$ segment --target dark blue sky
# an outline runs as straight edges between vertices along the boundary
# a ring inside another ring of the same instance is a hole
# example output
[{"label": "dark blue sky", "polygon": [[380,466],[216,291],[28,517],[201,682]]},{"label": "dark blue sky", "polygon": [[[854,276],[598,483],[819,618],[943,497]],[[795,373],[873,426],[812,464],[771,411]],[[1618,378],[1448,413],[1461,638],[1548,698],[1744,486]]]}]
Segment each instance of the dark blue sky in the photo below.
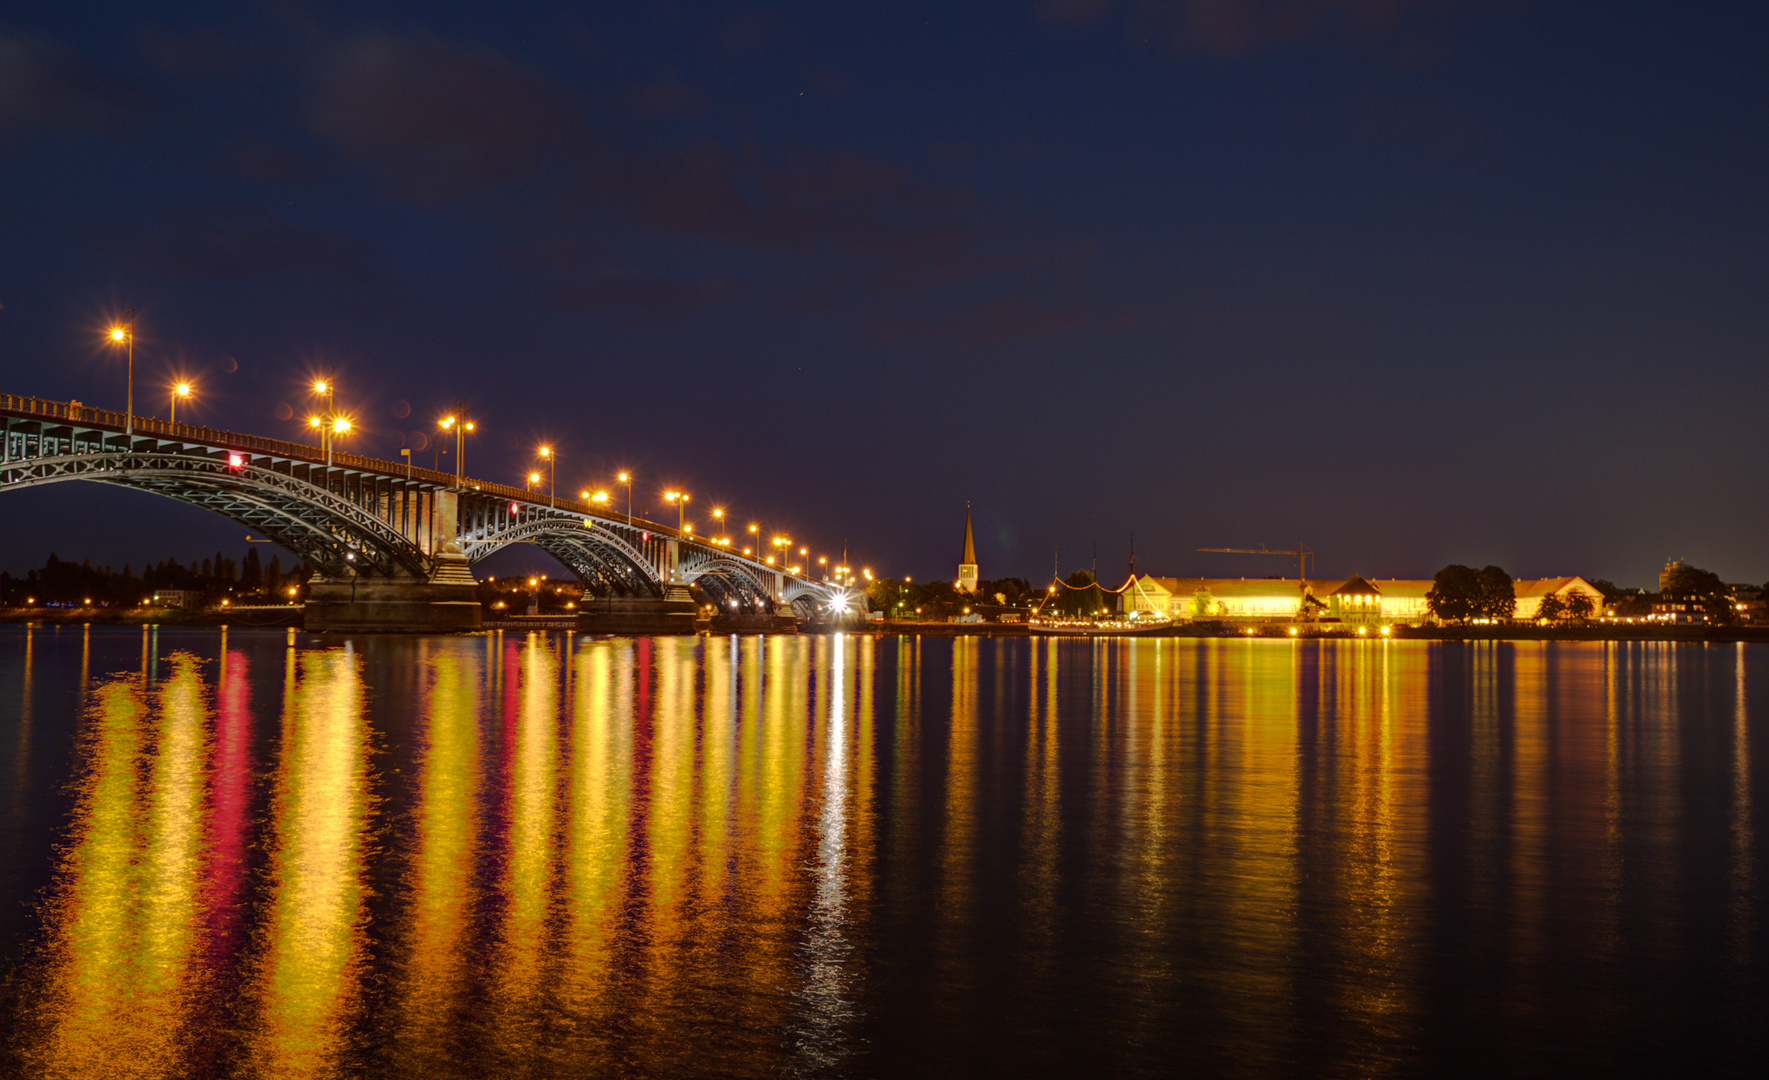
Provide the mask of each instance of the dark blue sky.
[{"label": "dark blue sky", "polygon": [[[0,383],[6,391],[120,407],[122,368],[97,331],[126,305],[139,311],[139,394],[158,411],[171,367],[199,376],[202,423],[294,437],[309,372],[333,367],[365,430],[351,448],[386,456],[423,441],[444,404],[464,395],[485,427],[467,456],[473,474],[517,483],[540,440],[558,442],[565,491],[634,467],[641,508],[670,484],[759,520],[893,575],[952,576],[966,500],[974,504],[984,577],[1085,566],[1091,542],[1114,573],[1135,530],[1139,567],[1164,574],[1294,572],[1286,562],[1195,554],[1201,546],[1311,545],[1322,575],[1427,576],[1446,562],[1498,563],[1520,576],[1578,573],[1648,586],[1667,557],[1683,557],[1737,582],[1769,579],[1762,472],[1769,309],[1769,20],[1760,4],[1057,1],[992,5],[572,5],[302,4],[11,5],[0,26]],[[146,496],[73,484],[5,497],[0,566],[16,572],[58,554],[115,563],[243,548],[238,528]]]}]

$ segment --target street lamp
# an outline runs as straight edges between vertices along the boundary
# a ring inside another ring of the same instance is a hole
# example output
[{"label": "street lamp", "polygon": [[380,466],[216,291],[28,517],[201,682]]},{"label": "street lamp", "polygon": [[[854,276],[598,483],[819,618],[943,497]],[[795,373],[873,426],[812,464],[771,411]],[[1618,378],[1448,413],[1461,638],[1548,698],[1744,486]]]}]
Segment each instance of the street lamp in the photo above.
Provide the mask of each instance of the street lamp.
[{"label": "street lamp", "polygon": [[188,398],[192,395],[193,387],[189,381],[181,380],[172,385],[170,396],[170,420],[172,424],[176,425],[176,408],[179,398]]},{"label": "street lamp", "polygon": [[629,526],[632,524],[632,478],[630,472],[623,471],[618,474],[617,481],[618,482],[627,486],[628,493],[626,519]]},{"label": "street lamp", "polygon": [[321,449],[328,467],[333,464],[333,444],[336,437],[348,434],[352,428],[352,423],[347,417],[335,415],[329,417],[309,416],[309,426],[319,432],[321,441]]},{"label": "street lamp", "polygon": [[554,494],[554,480],[556,472],[556,456],[550,446],[544,445],[539,448],[539,456],[547,461],[549,468],[549,506],[556,506]]},{"label": "street lamp", "polygon": [[127,344],[127,374],[125,424],[125,435],[133,436],[133,348],[135,337],[135,325],[134,312],[132,308],[128,310],[126,323],[112,327],[109,333],[110,340],[114,343]]},{"label": "street lamp", "polygon": [[464,471],[463,461],[464,455],[464,436],[476,430],[476,424],[471,418],[463,399],[457,399],[454,412],[444,417],[440,423],[442,430],[454,432],[456,443],[456,487],[461,487]]},{"label": "street lamp", "polygon": [[678,533],[682,532],[685,525],[685,507],[690,498],[689,493],[676,491],[667,491],[664,496],[666,501],[674,503],[678,506]]},{"label": "street lamp", "polygon": [[723,508],[715,507],[712,511],[712,516],[717,523],[718,532],[722,538],[725,534],[724,527],[725,512]]},{"label": "street lamp", "polygon": [[532,471],[528,474],[527,483],[524,490],[532,491],[534,486],[540,478],[539,472]]},{"label": "street lamp", "polygon": [[329,468],[333,463],[333,436],[347,434],[351,426],[350,421],[336,412],[334,407],[335,393],[335,377],[317,378],[312,387],[312,393],[325,399],[326,407],[323,415],[309,418],[310,427],[319,429],[321,437],[321,449],[325,456],[325,463]]}]

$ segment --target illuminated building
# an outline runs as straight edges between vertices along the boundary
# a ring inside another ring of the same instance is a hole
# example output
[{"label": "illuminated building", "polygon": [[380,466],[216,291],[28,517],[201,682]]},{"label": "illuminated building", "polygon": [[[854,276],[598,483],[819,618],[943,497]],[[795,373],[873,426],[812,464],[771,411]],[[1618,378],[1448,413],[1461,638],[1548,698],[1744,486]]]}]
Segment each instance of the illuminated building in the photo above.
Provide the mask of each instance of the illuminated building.
[{"label": "illuminated building", "polygon": [[974,547],[974,542],[969,503],[967,503],[966,519],[962,554],[955,585],[955,591],[974,594],[979,591],[979,572]]},{"label": "illuminated building", "polygon": [[[1434,582],[1429,579],[1371,579],[1361,578],[1301,581],[1284,578],[1169,578],[1144,575],[1123,593],[1127,612],[1147,612],[1176,618],[1233,621],[1290,621],[1300,618],[1350,624],[1422,624],[1432,617],[1426,597]],[[1602,611],[1602,594],[1582,578],[1570,577],[1513,581],[1518,603],[1513,617],[1522,620],[1533,619],[1544,597],[1553,594],[1565,599],[1578,593],[1592,598],[1593,611]]]}]

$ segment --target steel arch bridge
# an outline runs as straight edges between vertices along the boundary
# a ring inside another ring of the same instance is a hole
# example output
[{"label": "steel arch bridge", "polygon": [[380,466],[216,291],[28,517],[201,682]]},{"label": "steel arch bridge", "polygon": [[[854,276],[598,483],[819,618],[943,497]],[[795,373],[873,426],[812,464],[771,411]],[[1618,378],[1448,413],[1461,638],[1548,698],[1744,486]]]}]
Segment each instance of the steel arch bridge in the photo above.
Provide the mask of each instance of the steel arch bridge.
[{"label": "steel arch bridge", "polygon": [[590,597],[682,601],[697,587],[727,612],[812,614],[846,603],[841,587],[788,573],[662,524],[607,514],[588,504],[539,498],[524,490],[379,460],[251,435],[136,416],[133,434],[125,434],[123,415],[70,403],[0,394],[0,492],[78,479],[147,491],[216,512],[285,547],[331,582],[471,585],[470,566],[511,543],[534,543],[576,574]]}]

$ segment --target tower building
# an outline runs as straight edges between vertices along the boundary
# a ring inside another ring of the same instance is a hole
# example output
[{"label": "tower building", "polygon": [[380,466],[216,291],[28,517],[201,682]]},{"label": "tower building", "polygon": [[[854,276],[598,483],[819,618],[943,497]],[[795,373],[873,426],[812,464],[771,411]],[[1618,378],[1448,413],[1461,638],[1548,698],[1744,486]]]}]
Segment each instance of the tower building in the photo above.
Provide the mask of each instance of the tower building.
[{"label": "tower building", "polygon": [[954,588],[959,592],[975,594],[979,591],[979,577],[969,504],[967,503],[966,517],[962,555]]}]

